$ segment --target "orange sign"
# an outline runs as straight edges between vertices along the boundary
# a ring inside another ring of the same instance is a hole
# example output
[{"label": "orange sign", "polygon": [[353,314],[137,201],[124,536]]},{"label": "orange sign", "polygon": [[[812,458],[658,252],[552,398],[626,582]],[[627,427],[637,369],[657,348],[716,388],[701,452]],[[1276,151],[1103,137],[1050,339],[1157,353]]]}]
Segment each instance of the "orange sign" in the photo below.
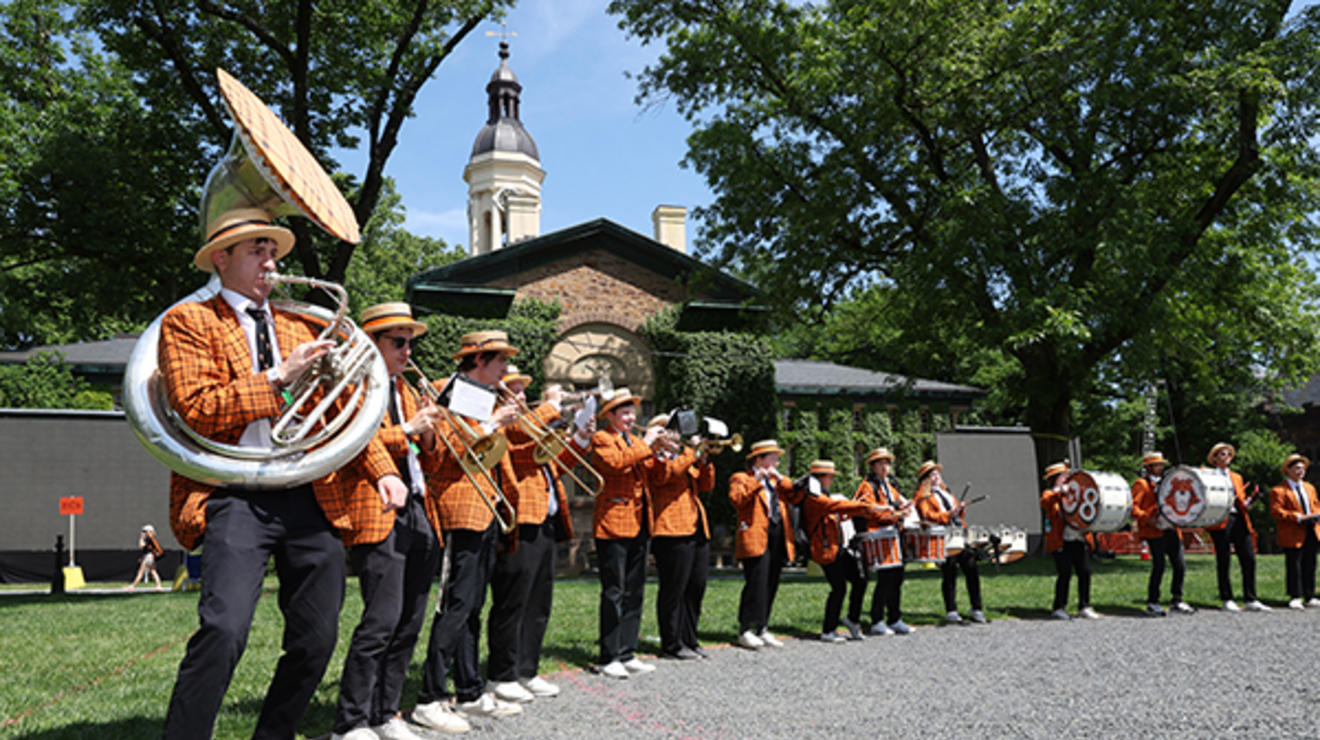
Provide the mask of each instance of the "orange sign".
[{"label": "orange sign", "polygon": [[84,513],[84,501],[82,496],[75,497],[60,497],[60,515],[80,515]]}]

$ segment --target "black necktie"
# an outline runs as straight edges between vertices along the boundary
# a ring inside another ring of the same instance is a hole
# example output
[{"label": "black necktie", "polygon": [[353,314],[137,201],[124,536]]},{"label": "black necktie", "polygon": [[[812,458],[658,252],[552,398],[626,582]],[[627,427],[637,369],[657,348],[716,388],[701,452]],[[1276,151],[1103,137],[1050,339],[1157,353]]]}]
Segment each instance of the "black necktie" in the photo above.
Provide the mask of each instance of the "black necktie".
[{"label": "black necktie", "polygon": [[764,483],[768,493],[769,505],[769,515],[771,523],[779,523],[781,519],[781,513],[779,507],[776,487],[767,479]]},{"label": "black necktie", "polygon": [[255,307],[250,307],[245,310],[253,318],[255,325],[256,341],[259,367],[258,371],[263,372],[274,366],[273,356],[270,341],[266,311]]}]

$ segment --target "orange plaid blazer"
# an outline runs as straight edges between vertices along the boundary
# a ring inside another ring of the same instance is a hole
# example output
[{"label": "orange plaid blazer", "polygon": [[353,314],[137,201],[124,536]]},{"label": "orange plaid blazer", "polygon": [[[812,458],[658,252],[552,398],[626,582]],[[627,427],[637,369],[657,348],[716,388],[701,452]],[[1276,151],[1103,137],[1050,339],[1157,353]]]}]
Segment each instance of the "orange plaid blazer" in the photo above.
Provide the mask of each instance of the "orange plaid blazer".
[{"label": "orange plaid blazer", "polygon": [[622,435],[612,430],[600,430],[593,435],[591,446],[596,469],[605,481],[594,502],[593,523],[593,536],[600,539],[623,539],[635,537],[641,534],[644,514],[648,533],[654,530],[654,511],[649,502],[649,491],[646,484],[647,468],[654,464],[653,452],[641,438],[633,438],[629,447]]},{"label": "orange plaid blazer", "polygon": [[[1276,541],[1281,548],[1300,548],[1304,543],[1308,526],[1299,523],[1298,518],[1304,514],[1300,503],[1289,482],[1285,481],[1271,489],[1270,498],[1270,513],[1277,523]],[[1308,482],[1302,481],[1303,490],[1308,497],[1309,509],[1312,514],[1320,513],[1320,499],[1314,486]],[[1320,538],[1320,524],[1311,524],[1310,529]]]},{"label": "orange plaid blazer", "polygon": [[699,493],[708,492],[713,489],[715,481],[715,468],[708,460],[698,463],[693,449],[687,448],[679,456],[663,460],[659,460],[647,470],[647,480],[654,511],[653,536],[687,536],[695,534],[699,525],[706,539],[710,537],[708,517]]},{"label": "orange plaid blazer", "polygon": [[[1158,519],[1159,511],[1155,486],[1144,476],[1140,476],[1131,484],[1131,519],[1137,526],[1137,533],[1140,538],[1147,539],[1163,538],[1165,530],[1154,525]],[[1173,531],[1180,531],[1176,527]]]},{"label": "orange plaid blazer", "polygon": [[[219,294],[203,302],[184,303],[173,308],[163,317],[158,351],[158,364],[171,406],[192,429],[214,441],[236,444],[249,422],[279,415],[282,402],[263,373],[255,373],[247,338],[231,306]],[[182,546],[189,550],[195,549],[205,533],[205,504],[215,487],[171,473],[170,504],[171,529]],[[316,338],[319,330],[295,314],[273,309],[276,337],[284,359],[295,347]],[[388,453],[375,438],[347,467],[373,484],[383,476],[398,474]],[[340,528],[348,525],[347,511],[338,489],[326,477],[314,483],[318,502],[332,524]]]},{"label": "orange plaid blazer", "polygon": [[[864,478],[855,492],[852,499],[869,503],[888,509],[886,513],[881,513],[878,519],[870,520],[858,520],[858,531],[865,529],[871,522],[880,526],[896,525],[899,521],[898,516],[882,491],[877,490],[868,479]],[[888,485],[900,508],[908,502],[893,484],[892,481],[888,481]]]},{"label": "orange plaid blazer", "polygon": [[[1244,480],[1238,472],[1229,470],[1229,474],[1234,489],[1235,499],[1233,506],[1238,513],[1240,518],[1245,520],[1245,524],[1249,533],[1254,533],[1254,527],[1247,513],[1247,505]],[[1224,521],[1212,526],[1206,527],[1207,530],[1221,530],[1227,528],[1227,516]]]},{"label": "orange plaid blazer", "polygon": [[[340,533],[345,546],[379,543],[387,537],[394,526],[395,512],[383,510],[380,496],[374,484],[360,476],[342,472],[333,476],[332,481],[339,489],[341,498],[344,502],[349,523]],[[410,439],[403,433],[402,425],[395,425],[388,412],[383,418],[381,427],[376,436],[393,460],[399,461],[406,456]],[[401,419],[406,421],[416,414],[421,403],[420,393],[400,376],[393,379],[399,393]],[[421,436],[414,441],[418,446],[418,459],[424,475],[435,472],[439,467],[441,443],[433,437],[430,448],[422,447]]]},{"label": "orange plaid blazer", "polygon": [[[517,523],[539,525],[545,521],[548,514],[549,485],[544,473],[546,468],[536,463],[534,457],[538,449],[536,442],[520,425],[514,425],[506,433],[509,443],[509,455],[516,482],[510,493],[510,500],[517,512]],[[572,539],[572,529],[565,491],[560,479],[559,468],[551,463],[548,468],[556,483],[560,522],[569,539]],[[543,403],[533,409],[533,418],[545,426],[560,418],[560,411],[548,403]],[[559,455],[560,462],[571,468],[578,461],[566,450]],[[570,441],[576,451],[585,456],[586,450]]]},{"label": "orange plaid blazer", "polygon": [[921,521],[928,524],[949,525],[952,519],[951,511],[958,506],[959,502],[955,495],[946,490],[944,494],[952,502],[949,509],[945,509],[939,495],[933,489],[917,496],[916,508]]},{"label": "orange plaid blazer", "polygon": [[[750,473],[741,471],[730,476],[729,497],[737,513],[739,523],[735,546],[735,556],[739,559],[758,557],[766,552],[768,543],[769,507],[768,498],[760,482]],[[794,537],[788,505],[800,502],[804,492],[795,490],[791,481],[785,476],[780,479],[776,487],[785,540],[788,561],[795,559]]]},{"label": "orange plaid blazer", "polygon": [[[856,518],[859,524],[863,523],[876,505],[870,502],[855,500],[835,499],[825,495],[805,495],[802,504],[804,521],[810,544],[811,559],[821,565],[827,565],[836,561],[840,546],[848,544],[840,542],[840,524],[843,519]],[[857,531],[863,531],[866,527],[858,526]]]},{"label": "orange plaid blazer", "polygon": [[[480,489],[475,488],[455,458],[449,454],[443,442],[438,442],[443,452],[436,470],[427,476],[427,493],[425,501],[428,518],[438,533],[453,529],[483,531],[489,527],[494,518],[490,508],[482,501],[482,497],[498,506],[496,495],[483,474],[473,473]],[[485,435],[481,423],[467,417],[455,414],[452,418],[466,430],[461,431],[442,418],[435,433],[444,435],[457,454],[464,455],[468,447],[468,439],[475,439]],[[489,472],[510,502],[515,494],[516,476],[511,463],[510,456],[507,452]],[[502,515],[511,523],[515,522],[516,512],[501,511]],[[494,434],[504,434],[499,429]]]},{"label": "orange plaid blazer", "polygon": [[1045,517],[1045,549],[1046,553],[1052,553],[1062,548],[1064,543],[1064,530],[1066,523],[1063,517],[1061,506],[1062,493],[1058,490],[1051,488],[1043,491],[1040,497],[1039,502]]}]

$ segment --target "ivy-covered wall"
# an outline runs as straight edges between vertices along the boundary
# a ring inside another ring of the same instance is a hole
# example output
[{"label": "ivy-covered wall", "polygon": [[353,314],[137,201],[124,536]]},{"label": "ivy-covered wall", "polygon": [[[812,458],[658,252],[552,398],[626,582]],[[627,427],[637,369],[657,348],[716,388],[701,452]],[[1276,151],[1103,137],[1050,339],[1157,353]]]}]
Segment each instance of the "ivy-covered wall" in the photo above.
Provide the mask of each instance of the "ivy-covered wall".
[{"label": "ivy-covered wall", "polygon": [[449,376],[458,367],[452,356],[459,348],[462,336],[470,332],[488,330],[503,330],[508,334],[510,343],[521,351],[510,361],[533,379],[528,389],[528,399],[538,399],[544,383],[544,360],[559,337],[555,324],[560,314],[560,304],[531,299],[520,299],[513,303],[506,319],[477,319],[439,314],[430,314],[417,317],[429,328],[413,353],[413,359],[432,380],[438,380]]}]

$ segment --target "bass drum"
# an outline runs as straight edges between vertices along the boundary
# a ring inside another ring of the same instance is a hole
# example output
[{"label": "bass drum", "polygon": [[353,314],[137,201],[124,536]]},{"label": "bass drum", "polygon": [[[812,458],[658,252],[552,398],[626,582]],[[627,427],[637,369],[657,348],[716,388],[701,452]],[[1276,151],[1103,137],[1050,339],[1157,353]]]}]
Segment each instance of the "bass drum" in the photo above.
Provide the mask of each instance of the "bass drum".
[{"label": "bass drum", "polygon": [[1064,520],[1069,527],[1079,531],[1104,532],[1116,532],[1127,525],[1131,508],[1131,493],[1128,484],[1121,476],[1112,473],[1081,470],[1070,475],[1062,493],[1061,508]]},{"label": "bass drum", "polygon": [[1157,490],[1157,502],[1161,515],[1171,524],[1179,528],[1202,528],[1217,525],[1227,517],[1234,502],[1235,493],[1229,478],[1209,470],[1179,465],[1166,473]]}]

